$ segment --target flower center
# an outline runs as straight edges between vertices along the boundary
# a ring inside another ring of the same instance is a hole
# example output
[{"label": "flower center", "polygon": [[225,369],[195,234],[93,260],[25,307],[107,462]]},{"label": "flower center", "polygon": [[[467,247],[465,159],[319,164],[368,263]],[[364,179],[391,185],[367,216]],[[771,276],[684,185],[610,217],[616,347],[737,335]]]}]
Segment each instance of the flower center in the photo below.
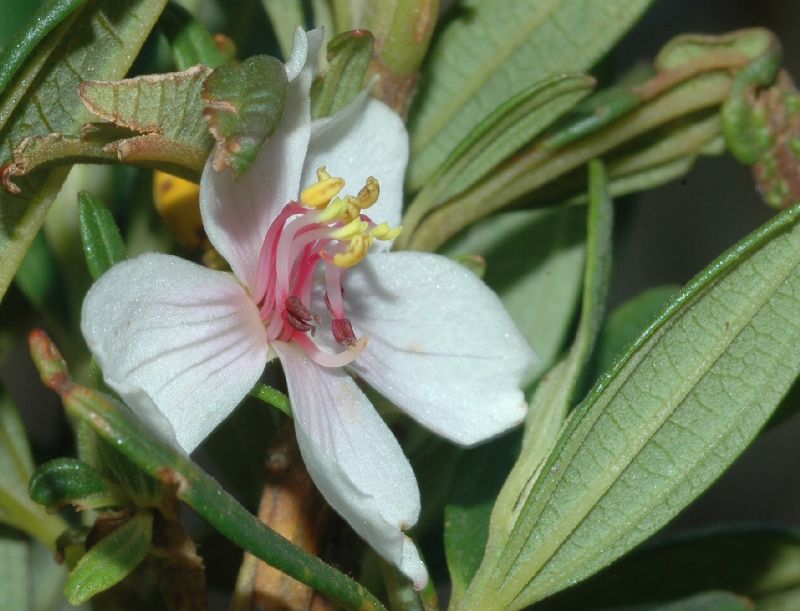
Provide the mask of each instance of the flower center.
[{"label": "flower center", "polygon": [[[392,228],[386,223],[376,224],[362,211],[374,205],[380,194],[379,182],[371,176],[356,196],[348,195],[339,196],[346,184],[342,178],[332,177],[322,165],[317,171],[317,182],[302,191],[300,201],[287,203],[267,231],[258,261],[257,280],[253,295],[267,330],[267,341],[295,342],[314,360],[325,367],[338,367],[351,363],[366,346],[366,337],[356,338],[352,326],[345,313],[342,283],[347,270],[365,257],[375,240],[392,240],[400,233],[401,227]],[[333,338],[344,349],[336,354],[320,349],[313,340],[320,317],[311,310],[312,290],[319,266],[323,268],[325,304],[332,316],[331,329]]]}]

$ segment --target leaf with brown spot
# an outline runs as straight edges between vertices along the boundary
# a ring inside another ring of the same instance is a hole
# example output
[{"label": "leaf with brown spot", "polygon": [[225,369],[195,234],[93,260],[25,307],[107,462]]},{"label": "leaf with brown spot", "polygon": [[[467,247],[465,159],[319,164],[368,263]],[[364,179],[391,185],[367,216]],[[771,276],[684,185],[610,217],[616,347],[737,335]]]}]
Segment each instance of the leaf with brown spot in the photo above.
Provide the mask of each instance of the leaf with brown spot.
[{"label": "leaf with brown spot", "polygon": [[205,106],[203,116],[217,144],[214,154],[213,165],[219,171],[228,170],[239,176],[250,166],[264,142],[274,133],[280,123],[286,99],[288,83],[283,63],[272,57],[261,55],[248,58],[238,66],[224,65],[214,70],[204,83],[202,95]]}]

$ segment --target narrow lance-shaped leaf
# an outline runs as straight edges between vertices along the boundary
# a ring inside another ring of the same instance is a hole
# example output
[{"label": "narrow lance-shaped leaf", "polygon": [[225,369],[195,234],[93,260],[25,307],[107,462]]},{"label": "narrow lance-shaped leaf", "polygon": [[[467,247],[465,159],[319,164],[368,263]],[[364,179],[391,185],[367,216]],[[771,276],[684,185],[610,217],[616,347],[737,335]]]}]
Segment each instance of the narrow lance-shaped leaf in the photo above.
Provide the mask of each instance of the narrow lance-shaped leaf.
[{"label": "narrow lance-shaped leaf", "polygon": [[[78,96],[78,85],[87,78],[110,79],[123,77],[165,5],[165,0],[134,0],[125,4],[114,0],[97,0],[83,9],[68,37],[60,39],[58,30],[45,37],[41,47],[31,53],[24,65],[20,67],[0,98],[0,144],[8,161],[16,144],[32,134],[73,133],[90,117]],[[42,223],[50,203],[58,191],[66,173],[62,169],[25,180],[23,195],[15,196],[0,191],[0,299],[5,292],[31,242]]]},{"label": "narrow lance-shaped leaf", "polygon": [[584,581],[537,604],[544,611],[581,608],[587,600],[599,607],[631,606],[650,602],[671,600],[702,591],[725,590],[757,600],[800,586],[800,533],[797,529],[764,526],[739,525],[707,529],[674,535],[652,544],[646,544]]},{"label": "narrow lance-shaped leaf", "polygon": [[223,54],[214,38],[196,18],[185,8],[175,2],[169,2],[158,23],[159,27],[164,33],[169,43],[176,66],[179,71],[186,70],[197,64],[203,64],[213,69],[223,64],[229,59]]},{"label": "narrow lance-shaped leaf", "polygon": [[347,105],[363,89],[365,77],[372,55],[374,39],[371,33],[365,30],[340,33],[327,44],[328,71],[316,80],[311,92],[312,104],[312,118],[318,118],[332,116]]},{"label": "narrow lance-shaped leaf", "polygon": [[153,437],[152,432],[126,408],[102,393],[73,384],[62,355],[42,331],[33,331],[29,339],[32,357],[45,384],[60,394],[69,415],[89,424],[102,439],[151,477],[178,483],[177,497],[226,537],[252,554],[354,611],[380,610],[384,608],[378,600],[362,586],[316,557],[294,546],[258,520],[221,488],[217,482],[187,457]]},{"label": "narrow lance-shaped leaf", "polygon": [[[414,201],[414,206],[403,219],[405,232],[411,234],[423,217],[435,207],[464,191],[484,177],[496,166],[543,131],[560,116],[568,111],[582,98],[590,93],[595,83],[593,78],[585,75],[560,75],[530,87],[503,103],[475,126],[450,154],[436,173],[430,179]],[[404,246],[401,238],[399,246]]]},{"label": "narrow lance-shaped leaf", "polygon": [[[486,547],[488,558],[499,549],[513,526],[520,498],[528,490],[542,461],[553,445],[590,357],[604,314],[611,262],[613,207],[606,190],[606,177],[600,161],[595,161],[589,167],[590,201],[587,218],[587,242],[582,311],[576,339],[568,355],[541,380],[531,403],[520,455],[513,465],[518,446],[507,438],[467,454],[461,462],[455,477],[450,501],[445,511],[445,548],[453,585],[452,601],[456,608],[480,564]],[[511,473],[500,491],[500,485],[513,464]]]},{"label": "narrow lance-shaped leaf", "polygon": [[611,269],[612,251],[613,206],[607,191],[607,179],[600,161],[593,161],[589,167],[589,182],[590,188],[587,221],[587,241],[581,314],[576,336],[568,353],[540,382],[532,399],[525,425],[522,447],[519,457],[497,498],[492,514],[485,563],[491,563],[513,529],[532,486],[541,472],[542,463],[553,447],[569,411],[574,404],[592,354],[604,317]]},{"label": "narrow lance-shaped leaf", "polygon": [[97,280],[101,275],[115,264],[127,259],[126,248],[114,219],[107,207],[99,200],[87,192],[82,192],[78,195],[79,211],[79,222],[81,238],[88,268],[93,280]]},{"label": "narrow lance-shaped leaf", "polygon": [[756,436],[800,371],[800,323],[795,316],[800,303],[800,207],[796,205],[729,250],[687,286],[612,371],[590,393],[567,424],[526,501],[496,563],[482,567],[467,594],[463,608],[521,608],[554,593],[604,567],[663,526],[716,479]]},{"label": "narrow lance-shaped leaf", "polygon": [[153,514],[149,511],[139,511],[132,518],[103,538],[83,556],[70,573],[64,588],[64,594],[71,605],[78,605],[118,583],[134,570],[146,556],[151,546],[153,523]]},{"label": "narrow lance-shaped leaf", "polygon": [[[420,250],[435,250],[466,226],[526,196],[537,203],[559,203],[564,200],[564,193],[546,195],[545,188],[595,157],[606,158],[611,151],[625,152],[624,146],[658,136],[660,131],[681,119],[694,118],[701,112],[710,112],[724,102],[730,91],[736,72],[753,60],[778,53],[776,39],[770,32],[756,28],[719,36],[683,36],[666,45],[656,60],[656,76],[629,91],[641,99],[641,104],[625,104],[626,113],[600,112],[589,120],[584,112],[574,118],[575,123],[557,126],[554,132],[542,138],[503,163],[483,179],[461,194],[443,203],[424,217],[413,233],[403,232],[400,246]],[[678,156],[661,158],[660,169],[667,172],[667,177],[674,177],[691,167]],[[713,134],[704,133],[698,146],[689,147],[686,153],[699,150],[714,140]],[[416,199],[409,207],[408,216],[418,215]],[[430,206],[419,194],[420,207]],[[638,183],[648,185],[653,179],[646,177]],[[599,97],[601,107],[609,101]]]},{"label": "narrow lance-shaped leaf", "polygon": [[537,83],[561,73],[585,71],[592,67],[647,9],[651,0],[543,0],[535,3],[525,0],[502,0],[493,2],[476,2],[447,24],[432,51],[424,73],[425,93],[411,122],[412,154],[409,179],[412,190],[420,188],[475,125],[507,99]]}]

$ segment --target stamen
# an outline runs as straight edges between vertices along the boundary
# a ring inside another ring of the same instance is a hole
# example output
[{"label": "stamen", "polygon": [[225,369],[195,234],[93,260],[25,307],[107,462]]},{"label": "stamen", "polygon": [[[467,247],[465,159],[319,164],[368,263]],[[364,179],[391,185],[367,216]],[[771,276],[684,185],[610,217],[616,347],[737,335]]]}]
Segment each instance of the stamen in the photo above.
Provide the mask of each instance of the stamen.
[{"label": "stamen", "polygon": [[338,266],[344,268],[348,268],[353,266],[362,260],[366,256],[373,241],[372,236],[362,234],[354,237],[349,243],[348,250],[335,254],[332,259],[333,263]]},{"label": "stamen", "polygon": [[335,340],[340,344],[350,347],[356,345],[356,338],[351,324],[349,320],[345,318],[334,318],[332,321],[332,332]]},{"label": "stamen", "polygon": [[366,179],[366,185],[359,191],[358,196],[359,204],[362,209],[367,209],[376,203],[379,197],[380,191],[379,182],[373,177],[371,176]]},{"label": "stamen", "polygon": [[319,208],[327,205],[344,188],[345,184],[344,179],[337,177],[332,177],[326,172],[324,165],[317,170],[318,182],[304,189],[300,194],[300,199],[302,203],[311,208]]},{"label": "stamen", "polygon": [[353,345],[338,353],[329,353],[320,349],[306,334],[293,334],[291,341],[299,345],[312,360],[324,367],[343,367],[353,362],[366,347],[367,343],[367,337],[360,337]]}]

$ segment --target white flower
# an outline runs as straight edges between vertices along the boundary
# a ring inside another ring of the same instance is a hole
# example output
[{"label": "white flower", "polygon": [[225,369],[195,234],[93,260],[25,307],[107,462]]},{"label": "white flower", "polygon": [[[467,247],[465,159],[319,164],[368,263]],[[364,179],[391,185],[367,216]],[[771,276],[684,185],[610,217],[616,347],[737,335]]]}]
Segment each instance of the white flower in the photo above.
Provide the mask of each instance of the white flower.
[{"label": "white flower", "polygon": [[[82,331],[108,382],[152,428],[190,453],[237,405],[258,380],[271,354],[280,358],[286,376],[299,446],[309,472],[328,502],[386,559],[393,563],[421,589],[428,575],[413,542],[402,533],[417,522],[421,503],[415,477],[397,441],[343,365],[424,426],[457,444],[474,445],[521,422],[526,407],[519,385],[534,356],[495,295],[462,266],[434,254],[375,252],[364,258],[375,239],[390,240],[401,213],[403,177],[409,151],[404,123],[384,104],[363,96],[331,120],[310,121],[309,92],[320,35],[298,31],[286,69],[290,84],[283,122],[245,175],[235,181],[228,172],[215,172],[209,160],[201,180],[201,211],[208,236],[235,274],[214,271],[170,255],[146,254],[114,266],[89,290],[82,311]],[[330,199],[343,183],[315,170],[323,166],[350,185],[368,185],[357,198]]]}]

